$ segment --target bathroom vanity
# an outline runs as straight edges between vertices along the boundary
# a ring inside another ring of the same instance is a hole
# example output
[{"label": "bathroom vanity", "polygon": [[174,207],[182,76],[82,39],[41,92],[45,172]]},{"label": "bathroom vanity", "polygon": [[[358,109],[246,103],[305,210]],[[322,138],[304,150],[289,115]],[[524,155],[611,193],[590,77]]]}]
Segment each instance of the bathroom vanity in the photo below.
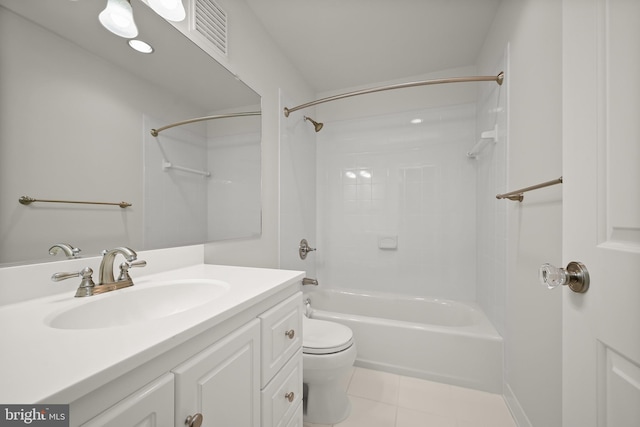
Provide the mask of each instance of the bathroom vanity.
[{"label": "bathroom vanity", "polygon": [[0,356],[0,375],[3,385],[0,391],[0,404],[70,403],[70,426],[199,426],[302,426],[302,306],[299,285],[304,272],[200,264],[134,278],[133,287],[84,298],[75,298],[72,291],[0,306],[0,339],[4,343]]}]

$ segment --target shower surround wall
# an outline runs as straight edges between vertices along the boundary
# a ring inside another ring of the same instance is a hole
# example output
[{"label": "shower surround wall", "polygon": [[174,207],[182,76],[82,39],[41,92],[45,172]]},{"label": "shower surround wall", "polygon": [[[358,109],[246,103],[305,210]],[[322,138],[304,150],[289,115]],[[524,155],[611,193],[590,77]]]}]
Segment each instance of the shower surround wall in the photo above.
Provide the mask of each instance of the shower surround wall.
[{"label": "shower surround wall", "polygon": [[[426,295],[441,298],[476,301],[476,209],[475,164],[465,154],[475,142],[476,128],[476,104],[463,104],[326,123],[321,133],[317,134],[318,178],[318,230],[317,275],[323,286],[387,292],[409,295]],[[422,119],[421,123],[410,123],[414,119]]]},{"label": "shower surround wall", "polygon": [[505,321],[507,278],[507,247],[508,243],[507,224],[507,211],[510,201],[496,199],[495,195],[507,191],[508,147],[508,94],[509,80],[507,51],[499,66],[490,68],[505,70],[506,78],[502,85],[478,85],[477,135],[488,130],[497,129],[497,141],[488,143],[475,159],[476,170],[477,270],[477,296],[476,300],[501,335],[505,336]]},{"label": "shower surround wall", "polygon": [[[149,249],[196,244],[205,241],[218,241],[231,239],[260,237],[261,228],[261,200],[260,171],[261,152],[259,118],[233,118],[226,121],[220,120],[169,129],[154,137],[146,131],[144,138],[144,247]],[[163,167],[164,160],[178,167],[185,167],[195,171],[208,172],[210,176]],[[156,119],[144,116],[144,129],[158,128],[163,124]]]}]

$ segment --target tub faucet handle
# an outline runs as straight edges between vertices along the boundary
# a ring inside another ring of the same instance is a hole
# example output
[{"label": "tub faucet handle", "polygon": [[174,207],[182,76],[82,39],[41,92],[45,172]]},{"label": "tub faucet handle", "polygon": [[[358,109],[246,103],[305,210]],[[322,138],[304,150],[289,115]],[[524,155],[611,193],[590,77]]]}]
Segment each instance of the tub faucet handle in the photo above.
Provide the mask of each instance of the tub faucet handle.
[{"label": "tub faucet handle", "polygon": [[307,240],[306,239],[302,239],[299,246],[299,255],[302,260],[306,259],[308,253],[314,251],[316,251],[316,248],[314,248],[310,247]]}]

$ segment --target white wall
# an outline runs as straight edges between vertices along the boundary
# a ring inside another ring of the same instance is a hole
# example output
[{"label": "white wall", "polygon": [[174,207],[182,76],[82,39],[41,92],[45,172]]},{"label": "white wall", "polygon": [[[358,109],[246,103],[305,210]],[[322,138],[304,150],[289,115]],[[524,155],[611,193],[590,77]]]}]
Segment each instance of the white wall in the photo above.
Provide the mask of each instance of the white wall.
[{"label": "white wall", "polygon": [[[508,242],[507,229],[507,218],[508,204],[503,200],[497,200],[495,195],[506,191],[508,162],[507,157],[509,141],[508,126],[508,92],[510,80],[506,77],[501,85],[478,85],[478,92],[476,127],[476,138],[482,145],[478,146],[479,151],[474,160],[476,168],[476,255],[477,266],[476,271],[476,289],[477,301],[500,334],[504,337],[506,328],[505,321],[507,278],[507,246]],[[487,68],[486,72],[496,73],[501,69],[508,77],[508,51],[496,65]],[[482,135],[491,136],[491,132],[495,133],[495,139],[480,139]]]},{"label": "white wall", "polygon": [[[220,0],[220,4],[228,14],[229,30],[229,52],[226,67],[262,96],[262,234],[260,238],[211,243],[205,245],[205,260],[209,263],[271,267],[280,267],[280,231],[281,223],[279,187],[281,175],[294,166],[295,162],[284,165],[280,165],[281,133],[280,125],[283,115],[280,97],[282,92],[294,102],[301,103],[313,98],[313,93],[297,71],[282,54],[244,1]],[[297,242],[291,250],[297,253]],[[310,230],[308,238],[314,230]]]},{"label": "white wall", "polygon": [[[537,284],[537,269],[544,261],[561,265],[561,236],[562,206],[560,185],[527,193],[522,203],[506,201],[508,220],[508,281],[505,308],[505,394],[520,426],[555,427],[561,426],[561,292],[552,292]],[[561,2],[550,0],[503,1],[479,58],[478,72],[482,73],[493,68],[504,55],[505,48],[509,45],[509,117],[508,190],[524,187],[556,178],[562,174],[561,163]]]},{"label": "white wall", "polygon": [[[166,130],[156,137],[152,136],[150,132],[145,132],[143,140],[143,168],[144,220],[143,247],[147,249],[163,248],[203,243],[203,236],[207,236],[207,191],[211,184],[212,179],[196,174],[162,167],[165,161],[169,162],[174,166],[207,171],[211,168],[207,161],[207,146],[203,123],[190,127],[178,127]],[[165,121],[143,115],[143,129],[156,129],[164,125]]]},{"label": "white wall", "polygon": [[[83,249],[82,255],[91,256],[105,248],[125,245],[137,249],[142,247],[143,223],[143,165],[141,135],[143,113],[165,119],[173,117],[197,117],[205,112],[181,98],[135,76],[66,40],[5,9],[0,7],[0,50],[2,54],[0,65],[0,191],[2,198],[0,205],[0,262],[11,262],[37,258],[34,251],[49,261],[48,249],[54,242],[68,242]],[[48,205],[21,206],[16,200],[23,195],[44,199],[103,201],[114,202],[126,201],[134,205],[125,209],[115,207]]]},{"label": "white wall", "polygon": [[[309,245],[313,248],[317,247],[316,218],[316,135],[313,124],[304,120],[304,114],[316,117],[314,109],[310,109],[303,112],[295,112],[288,117],[280,116],[280,123],[281,132],[280,151],[280,267],[288,269],[305,270],[308,278],[316,278],[316,264],[318,252],[310,252],[304,260],[300,258],[298,249],[303,238],[307,240]],[[282,92],[281,97],[281,107],[297,105]]]},{"label": "white wall", "polygon": [[[465,154],[475,142],[475,103],[453,106],[435,107],[348,120],[326,122],[318,138],[318,277],[326,287],[354,289],[471,301],[475,301],[475,165]],[[421,123],[410,123],[415,118],[422,119]]]},{"label": "white wall", "polygon": [[[261,233],[261,171],[259,167],[261,159],[261,135],[259,131],[254,131],[249,127],[245,132],[234,135],[227,135],[209,139],[208,146],[208,165],[212,174],[208,187],[207,201],[208,205],[208,241],[214,241],[226,240],[240,237],[247,238],[258,238]],[[252,119],[258,121],[259,117]]]}]

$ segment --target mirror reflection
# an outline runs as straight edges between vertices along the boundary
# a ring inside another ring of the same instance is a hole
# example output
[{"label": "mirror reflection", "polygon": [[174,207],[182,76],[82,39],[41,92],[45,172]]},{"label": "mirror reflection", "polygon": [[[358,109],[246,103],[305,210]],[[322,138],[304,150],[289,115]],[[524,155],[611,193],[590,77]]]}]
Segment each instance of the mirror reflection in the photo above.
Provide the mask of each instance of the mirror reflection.
[{"label": "mirror reflection", "polygon": [[[149,130],[191,118],[248,111],[260,112],[260,97],[167,22],[138,0],[131,1],[140,38],[154,47],[151,55],[132,51],[125,40],[103,29],[97,18],[104,6],[101,1],[37,0],[0,0],[0,219],[0,263],[40,262],[64,259],[62,250],[49,256],[49,248],[58,243],[68,243],[83,250],[79,255],[94,256],[107,247],[128,246],[139,250],[194,244],[215,240],[256,237],[261,234],[260,205],[260,115],[205,121],[167,129],[154,138]],[[22,195],[37,199],[131,203],[130,207],[99,205],[36,202],[25,206],[17,202]],[[192,173],[193,169],[210,175]]]}]

